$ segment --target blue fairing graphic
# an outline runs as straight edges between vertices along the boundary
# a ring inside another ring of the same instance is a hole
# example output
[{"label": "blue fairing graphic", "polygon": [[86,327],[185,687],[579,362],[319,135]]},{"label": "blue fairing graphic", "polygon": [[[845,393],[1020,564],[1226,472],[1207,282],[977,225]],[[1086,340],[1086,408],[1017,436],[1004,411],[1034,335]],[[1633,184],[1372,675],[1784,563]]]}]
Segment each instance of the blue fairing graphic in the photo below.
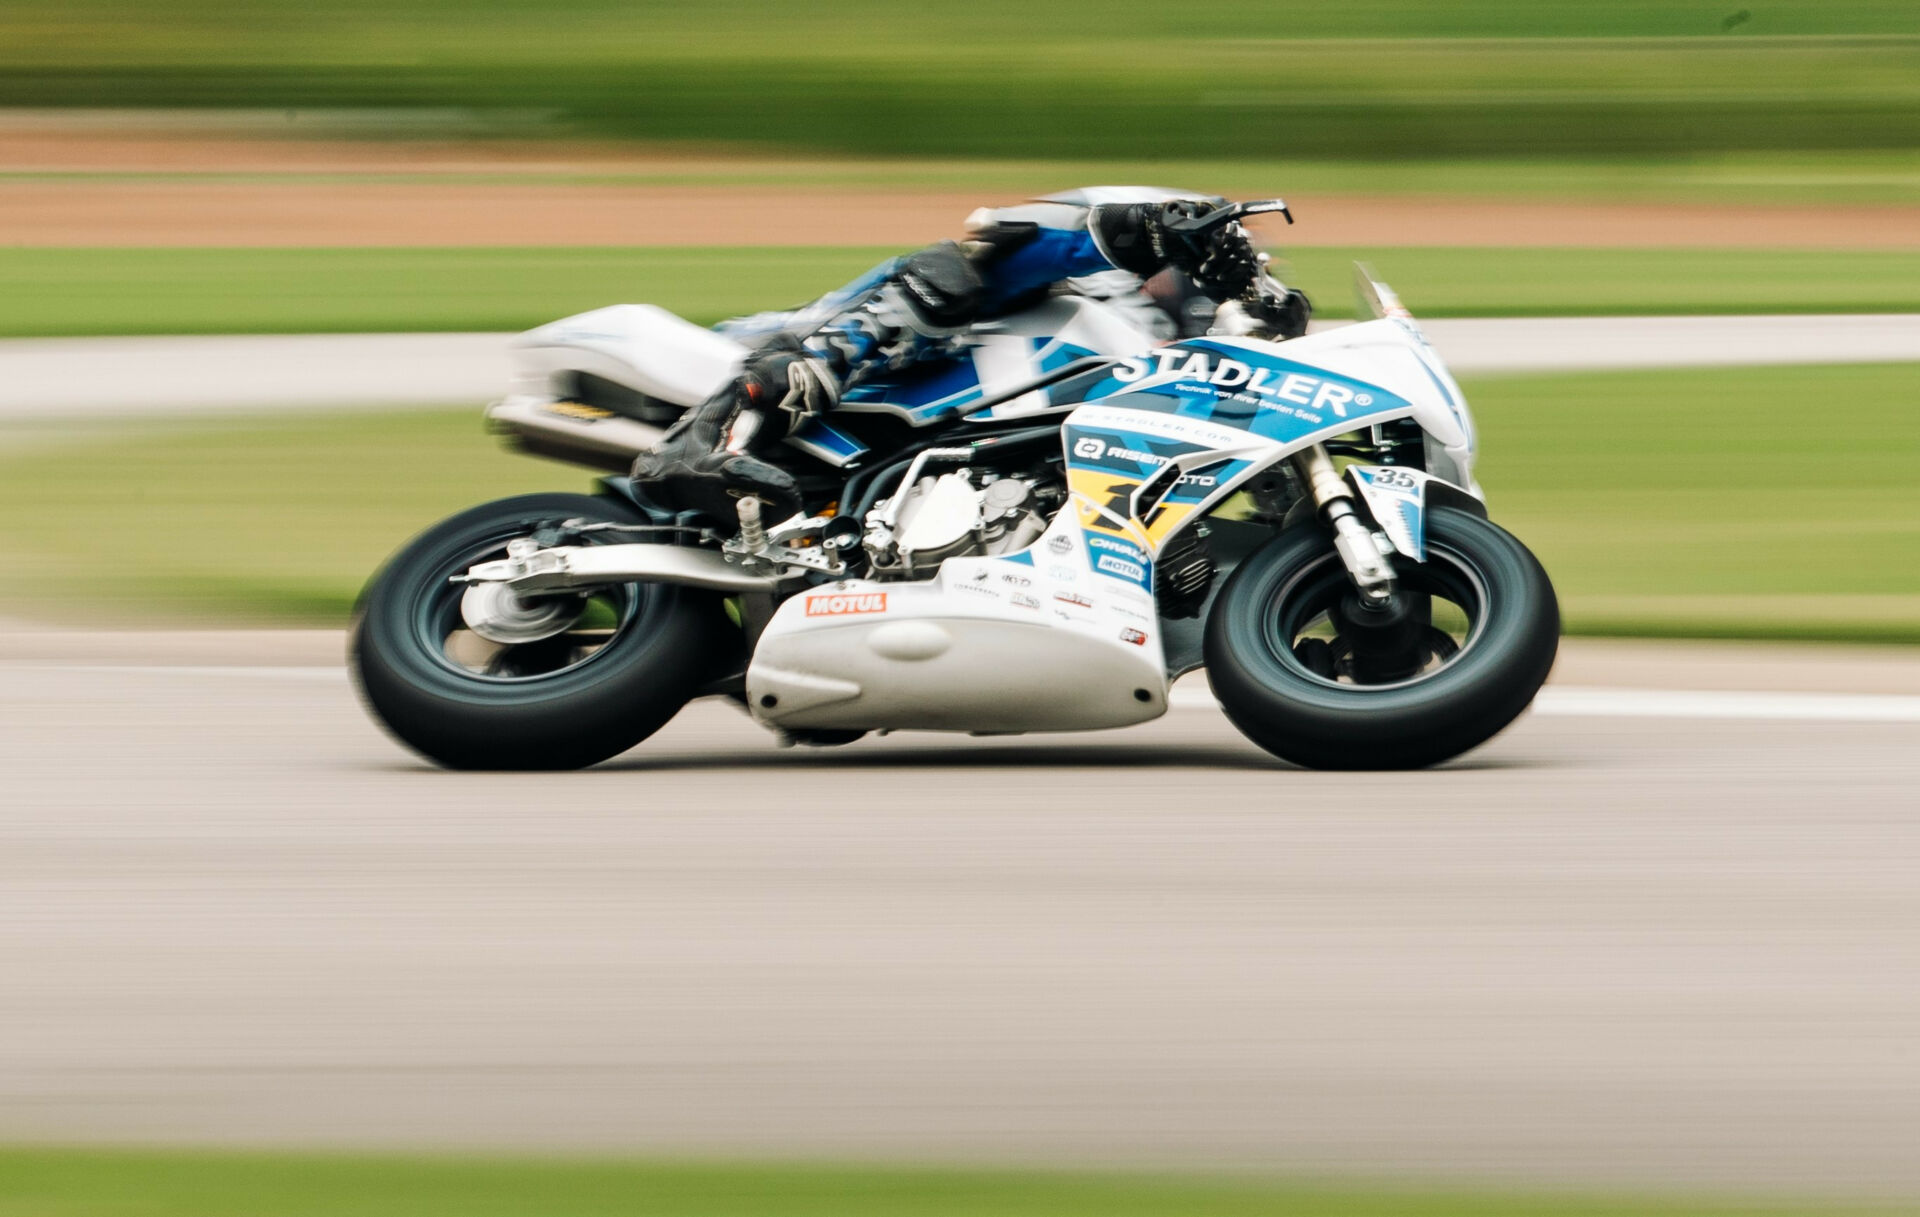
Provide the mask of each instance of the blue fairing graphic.
[{"label": "blue fairing graphic", "polygon": [[845,464],[868,451],[866,446],[820,418],[809,418],[786,439],[788,443],[836,465]]},{"label": "blue fairing graphic", "polygon": [[884,403],[905,409],[917,420],[928,419],[959,410],[981,398],[984,392],[973,362],[967,359],[928,365],[902,375],[870,380],[850,388],[843,396],[842,404],[852,406]]},{"label": "blue fairing graphic", "polygon": [[[854,406],[890,405],[907,411],[917,425],[968,409],[988,395],[987,387],[982,384],[976,364],[969,358],[922,366],[900,374],[872,379],[850,388],[842,398],[844,404]],[[1031,354],[1029,365],[1032,380],[1057,371],[1093,354],[1089,349],[1051,337],[1028,338]],[[995,395],[1023,383],[996,385]],[[981,417],[997,417],[990,411]]]},{"label": "blue fairing graphic", "polygon": [[1063,342],[1056,338],[1032,338],[1031,342],[1035,357],[1035,371],[1038,376],[1064,369],[1075,361],[1093,354],[1089,349],[1070,343]]}]

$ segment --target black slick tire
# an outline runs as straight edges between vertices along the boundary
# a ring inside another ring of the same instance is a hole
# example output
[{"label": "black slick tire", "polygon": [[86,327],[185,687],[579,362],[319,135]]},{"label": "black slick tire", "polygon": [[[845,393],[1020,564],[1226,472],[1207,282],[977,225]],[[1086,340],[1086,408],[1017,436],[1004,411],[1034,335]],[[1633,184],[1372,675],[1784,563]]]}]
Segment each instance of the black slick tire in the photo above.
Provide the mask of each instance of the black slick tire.
[{"label": "black slick tire", "polygon": [[[1370,687],[1327,680],[1318,647],[1296,643],[1277,628],[1287,598],[1337,562],[1327,530],[1311,522],[1287,529],[1249,557],[1221,589],[1207,626],[1204,644],[1209,683],[1231,722],[1248,738],[1276,756],[1304,766],[1327,769],[1404,769],[1434,765],[1466,752],[1503,730],[1528,706],[1550,672],[1558,648],[1559,614],[1554,589],[1536,558],[1512,535],[1484,519],[1455,509],[1435,508],[1428,517],[1430,560],[1454,565],[1481,595],[1480,616],[1468,645],[1435,672],[1403,683]],[[1395,558],[1396,568],[1404,573],[1416,564]]]},{"label": "black slick tire", "polygon": [[668,722],[714,669],[728,643],[723,612],[714,594],[663,585],[629,585],[629,610],[609,642],[584,663],[535,678],[504,680],[478,675],[448,661],[435,645],[430,619],[445,616],[446,577],[537,523],[575,518],[626,524],[648,523],[638,509],[613,498],[553,493],[521,496],[474,507],[429,529],[400,550],[372,580],[360,599],[349,640],[349,664],[364,700],[378,721],[399,741],[435,763],[454,769],[553,770],[585,767],[626,751]]}]

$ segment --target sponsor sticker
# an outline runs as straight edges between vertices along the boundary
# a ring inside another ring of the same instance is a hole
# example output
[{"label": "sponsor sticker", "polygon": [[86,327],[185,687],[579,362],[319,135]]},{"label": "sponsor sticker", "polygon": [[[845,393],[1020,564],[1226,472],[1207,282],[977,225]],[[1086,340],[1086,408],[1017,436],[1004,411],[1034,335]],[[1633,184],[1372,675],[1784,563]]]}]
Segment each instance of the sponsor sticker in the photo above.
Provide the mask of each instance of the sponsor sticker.
[{"label": "sponsor sticker", "polygon": [[567,401],[554,401],[545,404],[543,408],[546,412],[583,422],[595,422],[614,417],[614,412],[606,409],[577,402]]},{"label": "sponsor sticker", "polygon": [[1108,443],[1095,437],[1084,437],[1075,441],[1073,448],[1074,455],[1089,461],[1096,461],[1105,458],[1156,467],[1165,463],[1167,458],[1158,454]]},{"label": "sponsor sticker", "polygon": [[1063,603],[1081,608],[1091,609],[1093,605],[1092,599],[1082,594],[1070,593],[1056,593],[1054,599]]},{"label": "sponsor sticker", "polygon": [[1073,551],[1074,545],[1071,537],[1065,534],[1056,533],[1047,542],[1048,549],[1055,555],[1064,555]]},{"label": "sponsor sticker", "polygon": [[1038,610],[1041,606],[1041,602],[1035,597],[1025,594],[1015,593],[1010,598],[1010,604],[1025,609]]},{"label": "sponsor sticker", "polygon": [[1264,366],[1256,368],[1227,357],[1210,358],[1208,352],[1174,348],[1163,348],[1152,355],[1133,358],[1114,365],[1112,377],[1127,384],[1152,376],[1164,377],[1173,382],[1203,382],[1221,389],[1235,389],[1270,401],[1286,403],[1316,411],[1330,411],[1339,418],[1348,418],[1347,405],[1371,406],[1373,397],[1348,385],[1318,376]]},{"label": "sponsor sticker", "polygon": [[1144,646],[1148,638],[1146,632],[1133,628],[1126,628],[1120,632],[1119,637],[1121,641],[1138,646]]},{"label": "sponsor sticker", "polygon": [[1031,586],[1031,579],[1020,575],[1008,573],[1001,575],[1001,581],[1017,588],[1025,588]]},{"label": "sponsor sticker", "polygon": [[1140,554],[1138,547],[1128,542],[1108,538],[1096,535],[1089,538],[1089,544],[1093,548],[1134,557]]},{"label": "sponsor sticker", "polygon": [[810,617],[881,613],[887,611],[887,593],[848,593],[810,596],[806,604],[806,615]]},{"label": "sponsor sticker", "polygon": [[1137,582],[1144,582],[1146,575],[1145,568],[1138,563],[1109,554],[1102,554],[1097,557],[1096,566],[1097,570]]}]

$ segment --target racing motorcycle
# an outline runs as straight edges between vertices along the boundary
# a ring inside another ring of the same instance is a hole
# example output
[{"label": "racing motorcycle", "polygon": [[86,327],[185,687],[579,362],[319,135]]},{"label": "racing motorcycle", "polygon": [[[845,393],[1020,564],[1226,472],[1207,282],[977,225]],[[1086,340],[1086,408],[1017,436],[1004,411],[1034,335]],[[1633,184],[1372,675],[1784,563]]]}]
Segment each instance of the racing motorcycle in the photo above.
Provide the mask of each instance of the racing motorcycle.
[{"label": "racing motorcycle", "polygon": [[[1114,729],[1162,716],[1175,679],[1202,666],[1225,716],[1254,743],[1301,766],[1349,769],[1420,767],[1447,760],[1489,739],[1526,709],[1553,665],[1560,631],[1556,595],[1536,557],[1489,518],[1474,471],[1475,429],[1460,390],[1395,294],[1362,266],[1357,274],[1365,321],[1282,341],[1262,329],[1259,309],[1229,302],[1199,331],[1167,342],[1130,307],[1071,292],[973,327],[969,359],[862,383],[788,438],[784,463],[803,489],[805,513],[774,521],[748,496],[728,522],[663,509],[624,476],[602,477],[594,494],[533,494],[481,505],[433,527],[396,554],[362,594],[349,650],[370,710],[404,743],[446,767],[551,769],[587,766],[633,748],[696,697],[724,697],[791,743],[846,745],[868,732],[913,729],[987,734]],[[518,339],[515,391],[489,408],[490,424],[526,453],[622,471],[682,413],[731,381],[750,345],[777,327],[800,334],[884,282],[884,268],[808,310],[705,329],[649,305],[617,305],[548,324]],[[1286,205],[1271,199],[1225,207],[1189,223],[1218,225]]]}]

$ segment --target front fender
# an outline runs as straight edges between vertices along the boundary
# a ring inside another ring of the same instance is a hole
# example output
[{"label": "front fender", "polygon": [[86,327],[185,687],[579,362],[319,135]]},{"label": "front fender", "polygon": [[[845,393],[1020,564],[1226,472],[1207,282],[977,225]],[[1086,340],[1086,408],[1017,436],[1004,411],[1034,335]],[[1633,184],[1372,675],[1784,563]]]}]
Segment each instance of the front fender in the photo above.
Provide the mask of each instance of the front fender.
[{"label": "front fender", "polygon": [[1486,504],[1470,490],[1419,470],[1393,466],[1353,465],[1344,470],[1370,516],[1399,553],[1420,563],[1426,560],[1426,516],[1432,506],[1457,507],[1486,519]]}]

